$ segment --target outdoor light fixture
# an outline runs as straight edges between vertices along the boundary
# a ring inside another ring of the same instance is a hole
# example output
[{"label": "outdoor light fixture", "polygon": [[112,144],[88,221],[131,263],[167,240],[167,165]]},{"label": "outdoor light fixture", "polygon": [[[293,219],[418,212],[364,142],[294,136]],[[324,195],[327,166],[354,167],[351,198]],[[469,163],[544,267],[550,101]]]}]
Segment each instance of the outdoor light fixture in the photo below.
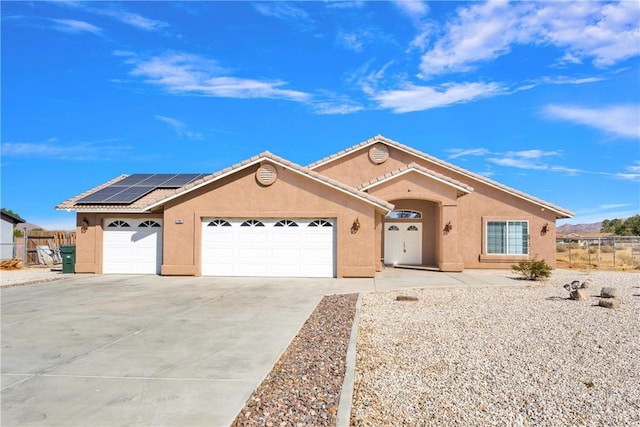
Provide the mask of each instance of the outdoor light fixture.
[{"label": "outdoor light fixture", "polygon": [[360,225],[359,218],[356,218],[353,223],[351,229],[351,234],[356,234],[358,231],[360,227]]},{"label": "outdoor light fixture", "polygon": [[542,226],[541,230],[541,234],[543,235],[547,235],[546,234],[549,230],[549,225],[550,224],[546,223]]},{"label": "outdoor light fixture", "polygon": [[89,223],[87,219],[85,218],[83,218],[83,220],[81,224],[81,232],[85,234],[88,228]]},{"label": "outdoor light fixture", "polygon": [[448,221],[444,227],[443,232],[444,230],[444,234],[448,234],[453,228],[451,221]]}]

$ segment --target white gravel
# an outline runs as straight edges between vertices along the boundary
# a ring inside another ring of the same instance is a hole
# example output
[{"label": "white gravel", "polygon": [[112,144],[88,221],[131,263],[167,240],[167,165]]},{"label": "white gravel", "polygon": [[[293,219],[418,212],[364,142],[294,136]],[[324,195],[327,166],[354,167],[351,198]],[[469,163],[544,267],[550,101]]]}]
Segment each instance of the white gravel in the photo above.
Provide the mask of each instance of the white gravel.
[{"label": "white gravel", "polygon": [[[640,273],[593,272],[585,273],[557,269],[547,282],[531,282],[531,286],[508,288],[435,288],[364,295],[357,344],[357,363],[351,425],[396,425],[597,426],[640,426]],[[568,282],[588,279],[594,282],[586,302],[567,300],[568,292],[561,286]],[[615,310],[598,307],[600,288],[611,285],[620,291],[621,307]],[[394,300],[400,294],[418,296],[418,302]]]},{"label": "white gravel", "polygon": [[63,275],[60,267],[56,267],[53,271],[51,267],[32,267],[18,270],[0,270],[0,287],[8,287],[40,282],[44,282],[66,278],[69,275]]}]

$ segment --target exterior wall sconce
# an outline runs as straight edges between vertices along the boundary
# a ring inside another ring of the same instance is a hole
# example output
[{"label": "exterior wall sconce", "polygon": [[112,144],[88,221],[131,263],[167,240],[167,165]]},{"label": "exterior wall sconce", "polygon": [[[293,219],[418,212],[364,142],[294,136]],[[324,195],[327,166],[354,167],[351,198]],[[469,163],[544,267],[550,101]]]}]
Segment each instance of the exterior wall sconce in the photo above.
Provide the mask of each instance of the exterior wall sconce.
[{"label": "exterior wall sconce", "polygon": [[546,223],[542,226],[541,231],[541,235],[546,235],[549,230],[549,225],[550,224]]},{"label": "exterior wall sconce", "polygon": [[443,231],[445,235],[446,234],[450,234],[449,233],[453,228],[451,221],[448,221],[444,227]]},{"label": "exterior wall sconce", "polygon": [[358,231],[360,227],[360,225],[359,218],[356,218],[353,223],[351,227],[351,234],[356,234]]},{"label": "exterior wall sconce", "polygon": [[86,232],[88,228],[89,223],[87,219],[85,218],[83,218],[83,220],[81,224],[81,233],[86,233]]}]

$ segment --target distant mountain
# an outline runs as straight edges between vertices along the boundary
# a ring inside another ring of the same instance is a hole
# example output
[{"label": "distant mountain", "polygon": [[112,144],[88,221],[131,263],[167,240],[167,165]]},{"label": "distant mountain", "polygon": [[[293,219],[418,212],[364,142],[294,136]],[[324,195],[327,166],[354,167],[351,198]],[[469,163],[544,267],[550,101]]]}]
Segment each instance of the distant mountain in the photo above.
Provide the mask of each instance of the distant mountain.
[{"label": "distant mountain", "polygon": [[556,228],[556,234],[561,234],[578,233],[576,234],[585,233],[599,233],[602,227],[602,222],[595,222],[597,223],[581,224],[565,224]]}]

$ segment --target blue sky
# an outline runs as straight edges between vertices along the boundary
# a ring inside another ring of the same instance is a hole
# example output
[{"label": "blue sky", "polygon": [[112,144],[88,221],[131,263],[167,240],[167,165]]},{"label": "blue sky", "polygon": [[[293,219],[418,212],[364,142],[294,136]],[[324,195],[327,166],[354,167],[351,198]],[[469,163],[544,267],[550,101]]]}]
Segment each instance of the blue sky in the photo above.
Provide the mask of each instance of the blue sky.
[{"label": "blue sky", "polygon": [[370,2],[366,1],[270,2],[1,2],[2,21],[1,204],[32,222],[51,229],[73,229],[74,213],[54,211],[55,204],[124,173],[214,172],[266,150],[304,165],[379,134],[576,212],[576,217],[563,223],[583,223],[640,214],[640,4],[636,1],[608,2]]}]

